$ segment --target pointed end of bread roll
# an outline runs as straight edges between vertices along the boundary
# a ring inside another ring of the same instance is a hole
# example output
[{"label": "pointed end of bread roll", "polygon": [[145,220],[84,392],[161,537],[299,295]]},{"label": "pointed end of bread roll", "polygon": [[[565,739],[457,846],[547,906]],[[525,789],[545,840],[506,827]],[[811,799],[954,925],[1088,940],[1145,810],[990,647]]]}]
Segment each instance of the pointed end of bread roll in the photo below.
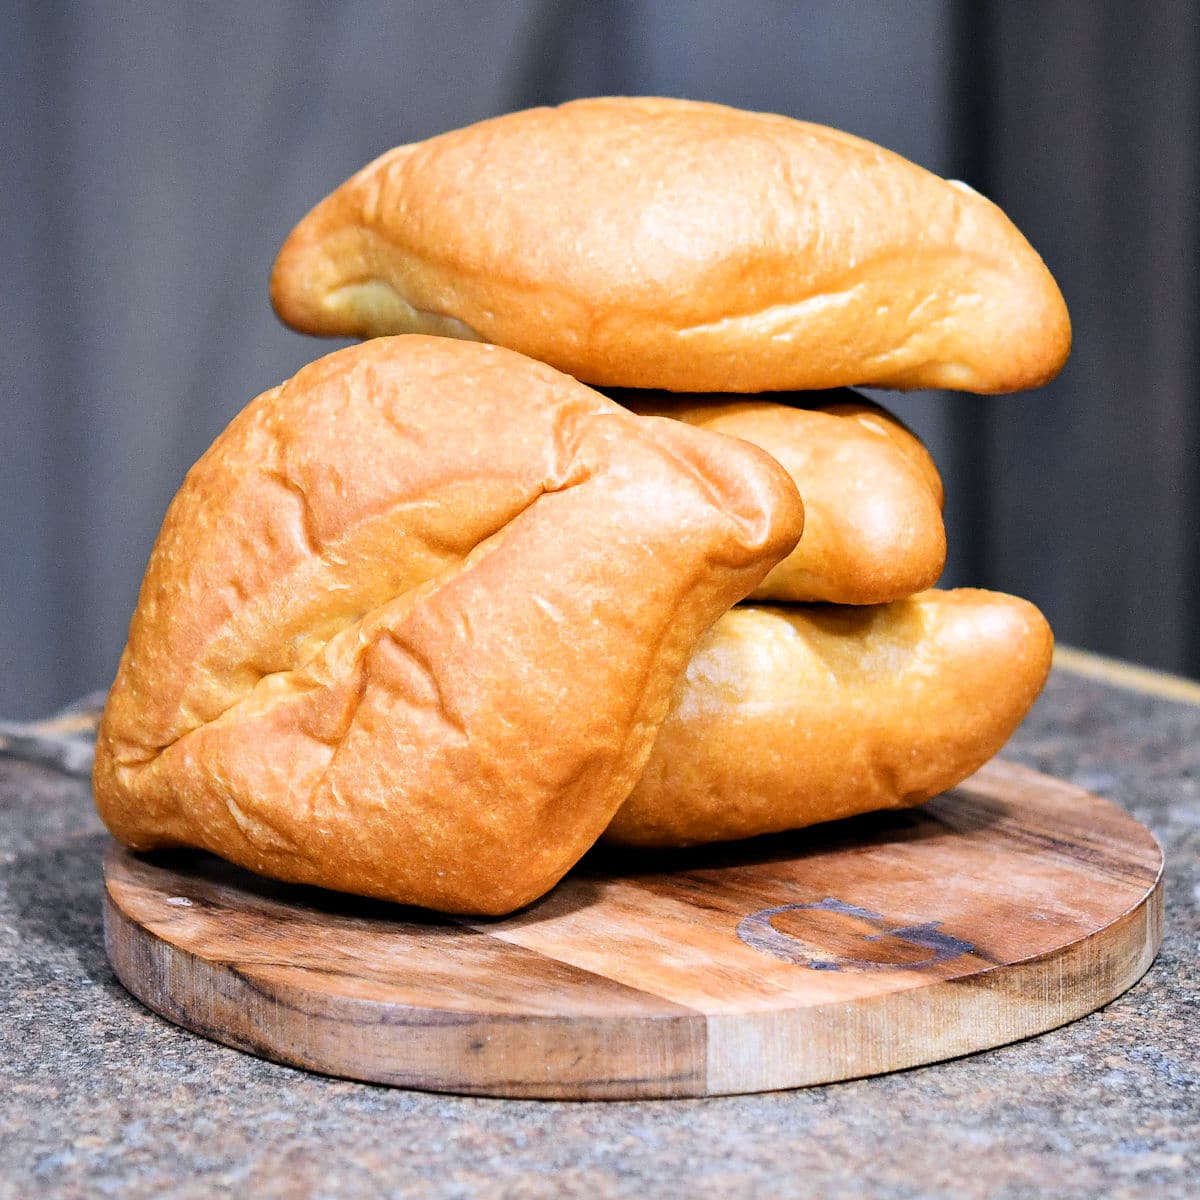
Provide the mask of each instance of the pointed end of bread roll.
[{"label": "pointed end of bread roll", "polygon": [[[944,181],[946,193],[953,192],[948,225],[956,254],[951,281],[930,290],[928,301],[908,317],[911,339],[891,371],[885,358],[878,361],[877,386],[896,389],[941,388],[988,394],[1008,393],[1040,387],[1058,375],[1069,358],[1073,339],[1068,308],[1057,282],[1039,254],[998,205],[957,180]],[[929,288],[928,279],[917,278],[908,290],[915,296],[921,287]],[[887,285],[904,289],[900,265]],[[929,267],[918,264],[910,268],[919,275],[929,276]]]},{"label": "pointed end of bread roll", "polygon": [[1034,604],[1020,597],[984,589],[961,588],[947,591],[925,593],[923,602],[935,653],[944,660],[946,673],[954,678],[956,698],[964,708],[978,709],[989,721],[980,738],[993,746],[989,758],[1022,720],[1044,686],[1052,663],[1054,638],[1046,618]]},{"label": "pointed end of bread roll", "polygon": [[417,307],[389,260],[395,253],[374,226],[378,210],[395,188],[395,177],[413,146],[400,146],[373,160],[317,205],[288,234],[273,264],[269,285],[271,303],[280,320],[298,332],[324,336],[369,338],[397,334],[422,334],[472,341],[486,340],[457,317]]}]

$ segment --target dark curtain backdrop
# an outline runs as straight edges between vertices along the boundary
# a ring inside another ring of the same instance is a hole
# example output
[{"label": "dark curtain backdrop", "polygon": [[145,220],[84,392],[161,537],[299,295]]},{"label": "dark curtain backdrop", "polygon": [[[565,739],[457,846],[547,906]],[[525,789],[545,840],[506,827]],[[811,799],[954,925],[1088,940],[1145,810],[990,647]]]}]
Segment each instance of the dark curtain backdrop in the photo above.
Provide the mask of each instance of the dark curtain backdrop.
[{"label": "dark curtain backdrop", "polygon": [[1200,304],[1200,20],[1194,0],[985,2],[975,0],[693,3],[542,0],[330,4],[309,0],[46,4],[30,2],[9,9],[0,36],[3,366],[0,568],[0,713],[30,717],[112,677],[143,566],[163,511],[188,466],[243,403],[335,344],[301,338],[276,325],[265,295],[271,258],[293,221],[348,174],[387,147],[525,104],[610,92],[669,94],[713,99],[830,123],[876,140],[943,174],[961,176],[1008,208],[1059,277],[1075,318],[1076,352],[1062,378],[1036,395],[1000,398],[928,394],[895,398],[893,406],[926,437],[947,478],[951,556],[946,579],[1011,589],[1040,603],[1063,641],[1186,672],[1200,673],[1200,641],[1194,619],[1200,587],[1200,387],[1195,348]]}]

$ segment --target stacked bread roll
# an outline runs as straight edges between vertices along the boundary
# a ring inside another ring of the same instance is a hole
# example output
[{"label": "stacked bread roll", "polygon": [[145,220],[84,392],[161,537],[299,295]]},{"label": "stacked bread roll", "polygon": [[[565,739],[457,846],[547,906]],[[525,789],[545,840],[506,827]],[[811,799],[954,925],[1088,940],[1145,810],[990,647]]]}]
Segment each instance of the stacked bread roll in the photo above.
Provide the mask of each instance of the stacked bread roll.
[{"label": "stacked bread roll", "polygon": [[987,591],[931,591],[945,562],[941,479],[923,446],[897,420],[844,385],[1015,390],[1052,378],[1069,353],[1070,327],[1060,293],[1038,256],[994,204],[860,139],[780,117],[662,99],[601,99],[513,114],[384,154],[328,197],[288,237],[275,266],[271,294],[282,319],[304,331],[375,339],[324,358],[251,404],[193,469],[168,514],[152,558],[98,741],[95,796],[108,826],[131,846],[199,845],[266,874],[452,911],[504,913],[543,895],[598,838],[661,847],[749,836],[923,800],[959,782],[999,749],[1036,698],[1050,666],[1051,633],[1031,604]]}]

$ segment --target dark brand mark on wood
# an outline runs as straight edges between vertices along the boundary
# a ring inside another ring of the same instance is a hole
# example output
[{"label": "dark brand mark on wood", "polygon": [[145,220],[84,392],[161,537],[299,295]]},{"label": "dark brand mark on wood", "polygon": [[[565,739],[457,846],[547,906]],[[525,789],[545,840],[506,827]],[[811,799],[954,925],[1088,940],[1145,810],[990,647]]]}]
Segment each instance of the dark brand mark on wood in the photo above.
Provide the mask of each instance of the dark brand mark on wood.
[{"label": "dark brand mark on wood", "polygon": [[[744,918],[736,928],[738,938],[751,948],[778,959],[814,970],[832,971],[851,970],[918,970],[974,952],[974,944],[940,932],[938,921],[895,927],[881,914],[829,897],[811,904],[791,904],[758,910]],[[778,928],[776,921],[793,927]]]}]

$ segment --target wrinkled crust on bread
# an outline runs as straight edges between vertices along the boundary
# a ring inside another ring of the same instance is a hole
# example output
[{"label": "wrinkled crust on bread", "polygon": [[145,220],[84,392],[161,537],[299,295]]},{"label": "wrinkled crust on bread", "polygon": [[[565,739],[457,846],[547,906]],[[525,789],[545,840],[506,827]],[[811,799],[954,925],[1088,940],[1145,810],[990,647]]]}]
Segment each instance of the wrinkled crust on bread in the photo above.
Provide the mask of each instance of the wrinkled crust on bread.
[{"label": "wrinkled crust on bread", "polygon": [[792,548],[802,528],[802,507],[790,478],[760,449],[676,422],[634,416],[572,379],[502,348],[436,338],[382,339],[330,355],[249,404],[190,472],[168,512],[151,558],[98,737],[94,782],[99,813],[115,835],[133,848],[198,846],[266,875],[450,911],[500,914],[529,902],[550,888],[594,841],[640,776],[675,683],[701,634]]},{"label": "wrinkled crust on bread", "polygon": [[946,553],[942,481],[933,460],[920,440],[887,410],[848,390],[792,394],[756,399],[727,395],[687,396],[633,389],[612,391],[612,398],[639,414],[665,416],[751,442],[770,453],[794,479],[805,504],[805,532],[798,545],[751,594],[755,600],[863,605],[890,602],[933,587],[943,570]]},{"label": "wrinkled crust on bread", "polygon": [[998,751],[1035,702],[1050,669],[1053,638],[1037,608],[1016,597],[974,589],[929,592],[877,608],[739,606],[719,620],[702,640],[678,686],[646,771],[605,832],[607,841],[642,846],[681,846],[760,835],[872,811],[915,805],[959,783]]},{"label": "wrinkled crust on bread", "polygon": [[965,185],[945,180],[865,140],[813,124],[706,103],[656,98],[599,98],[514,113],[387,152],[347,181],[300,222],[279,251],[270,286],[280,318],[305,333],[367,337],[397,332],[430,332],[505,344],[597,385],[733,392],[817,389],[851,385],[1003,392],[1036,387],[1057,374],[1069,354],[1071,335],[1064,299],[1042,260],[1000,209]]}]

